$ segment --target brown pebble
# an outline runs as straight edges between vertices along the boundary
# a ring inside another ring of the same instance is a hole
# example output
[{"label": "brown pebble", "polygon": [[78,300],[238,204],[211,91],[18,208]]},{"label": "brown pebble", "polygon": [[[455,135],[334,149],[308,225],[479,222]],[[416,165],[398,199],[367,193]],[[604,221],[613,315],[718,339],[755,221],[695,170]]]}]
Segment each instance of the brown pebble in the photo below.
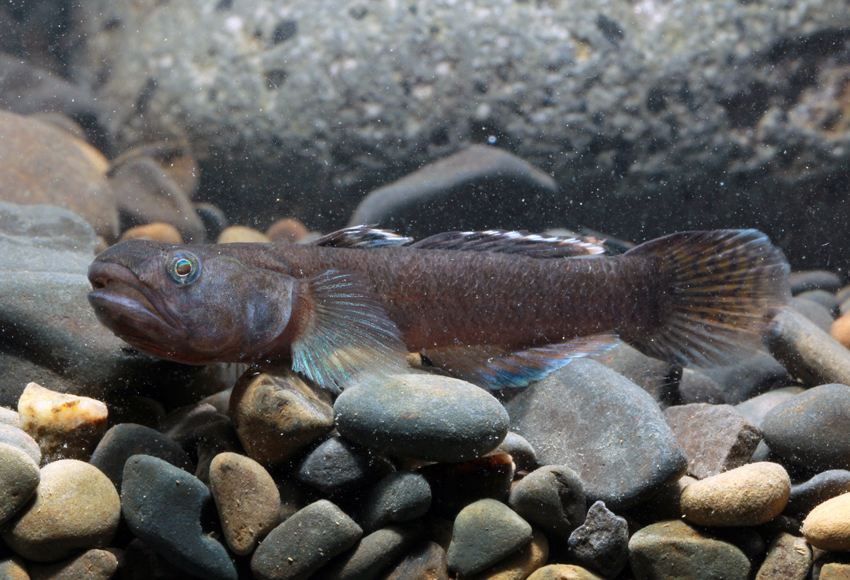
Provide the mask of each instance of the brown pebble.
[{"label": "brown pebble", "polygon": [[812,563],[812,552],[804,539],[781,531],[773,540],[769,546],[767,555],[756,576],[755,580],[804,580],[807,576]]},{"label": "brown pebble", "polygon": [[98,442],[106,431],[108,411],[104,403],[91,398],[55,392],[30,382],[19,397],[18,406],[22,429],[36,440],[42,453],[42,465],[60,459],[73,459],[88,460]]},{"label": "brown pebble", "polygon": [[823,565],[820,570],[819,580],[850,580],[850,564],[832,562]]},{"label": "brown pebble", "polygon": [[183,244],[183,239],[179,231],[173,225],[161,222],[155,222],[148,224],[134,227],[127,230],[123,233],[119,241],[138,239],[145,239],[170,244]]},{"label": "brown pebble", "polygon": [[271,241],[266,235],[252,228],[236,225],[227,228],[222,232],[217,241],[218,244],[233,243],[267,243]]},{"label": "brown pebble", "polygon": [[579,566],[563,564],[552,564],[539,569],[529,576],[526,580],[603,580],[603,578]]},{"label": "brown pebble", "polygon": [[246,555],[252,552],[256,546],[278,523],[278,515],[281,502],[280,495],[274,481],[267,471],[257,462],[245,456],[230,452],[217,454],[209,467],[210,488],[217,507],[227,544],[236,555]]},{"label": "brown pebble", "polygon": [[13,556],[4,559],[0,559],[0,577],[4,580],[31,580],[24,564],[23,560],[18,557]]},{"label": "brown pebble", "polygon": [[36,492],[40,478],[40,473],[38,466],[28,454],[21,449],[5,443],[0,443],[0,525],[19,512]]},{"label": "brown pebble", "polygon": [[760,462],[740,467],[690,484],[683,491],[681,497],[681,506],[685,519],[700,525],[715,526],[751,526],[768,522],[781,513],[789,499],[791,486],[789,477],[783,466],[770,462]]},{"label": "brown pebble", "polygon": [[277,221],[270,226],[266,232],[266,236],[273,242],[282,242],[296,243],[304,239],[309,235],[309,230],[300,221],[290,218],[285,218]]},{"label": "brown pebble", "polygon": [[850,493],[845,493],[821,503],[810,512],[803,522],[802,532],[807,541],[813,546],[826,550],[837,551],[850,550]]},{"label": "brown pebble", "polygon": [[831,336],[844,346],[846,348],[850,348],[850,313],[845,313],[834,321],[832,324],[830,332]]},{"label": "brown pebble", "polygon": [[69,560],[50,565],[30,564],[29,571],[31,580],[109,580],[116,573],[119,563],[117,557],[110,551],[98,549],[91,549]]}]

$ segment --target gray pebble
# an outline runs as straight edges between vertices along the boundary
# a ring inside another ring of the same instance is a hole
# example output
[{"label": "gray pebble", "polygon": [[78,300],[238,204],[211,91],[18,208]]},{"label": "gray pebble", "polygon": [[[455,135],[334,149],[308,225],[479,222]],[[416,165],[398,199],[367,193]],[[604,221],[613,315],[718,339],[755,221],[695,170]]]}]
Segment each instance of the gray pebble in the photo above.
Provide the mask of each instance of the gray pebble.
[{"label": "gray pebble", "polygon": [[303,580],[309,577],[333,558],[352,547],[362,537],[362,529],[335,505],[327,500],[320,500],[305,507],[275,528],[257,548],[251,560],[251,569],[258,580]]},{"label": "gray pebble", "polygon": [[518,471],[532,471],[539,466],[537,461],[536,454],[530,443],[523,437],[515,433],[509,431],[503,442],[499,446],[495,452],[508,453],[512,458]]},{"label": "gray pebble", "polygon": [[310,452],[293,473],[296,479],[330,495],[341,493],[350,494],[376,481],[392,469],[391,465],[380,457],[376,457],[367,450],[355,445],[339,436],[335,436],[327,440]]},{"label": "gray pebble", "polygon": [[790,288],[793,296],[811,290],[822,290],[835,294],[841,287],[841,280],[839,276],[833,272],[824,270],[805,270],[791,273],[789,277]]},{"label": "gray pebble", "polygon": [[40,481],[40,473],[39,469],[30,456],[17,447],[0,442],[0,524],[4,523],[21,509],[35,493]]},{"label": "gray pebble", "polygon": [[415,530],[392,526],[377,530],[362,538],[351,550],[338,556],[321,568],[311,578],[315,580],[371,580],[381,575],[391,565],[401,558],[416,540],[419,535]]},{"label": "gray pebble", "polygon": [[484,499],[469,505],[462,510],[455,519],[451,542],[447,552],[448,568],[455,571],[460,575],[470,575],[488,568],[526,544],[532,538],[532,528],[528,523],[503,503],[490,499]]},{"label": "gray pebble", "polygon": [[701,369],[701,372],[718,383],[721,387],[724,394],[724,403],[734,405],[776,388],[792,385],[794,382],[785,367],[770,354],[766,352],[757,352],[734,363],[713,368]]},{"label": "gray pebble", "polygon": [[818,470],[850,468],[850,387],[840,384],[827,384],[810,389],[776,406],[769,411],[762,422],[762,430],[767,446],[782,459],[796,465]]},{"label": "gray pebble", "polygon": [[31,436],[21,429],[7,424],[0,423],[0,443],[5,443],[19,448],[29,455],[37,465],[41,464],[42,455],[38,444]]},{"label": "gray pebble", "polygon": [[703,403],[670,407],[664,411],[665,418],[676,436],[688,459],[688,473],[698,479],[706,478],[743,465],[750,460],[762,437],[757,427],[751,423],[733,407],[728,405],[711,405]]},{"label": "gray pebble", "polygon": [[535,384],[533,388],[523,389],[505,404],[511,417],[512,429],[532,443],[541,465],[567,465],[579,473],[590,501],[602,500],[613,509],[624,509],[635,505],[648,498],[665,483],[679,478],[687,468],[687,457],[666,422],[656,402],[643,389],[595,360],[579,359]]},{"label": "gray pebble", "polygon": [[818,289],[816,290],[810,290],[797,295],[796,298],[809,300],[817,303],[824,307],[832,316],[834,318],[840,317],[840,302],[834,293]]},{"label": "gray pebble", "polygon": [[15,410],[9,409],[5,407],[0,406],[0,424],[3,424],[18,428],[21,427],[19,414]]},{"label": "gray pebble", "polygon": [[515,484],[511,490],[509,500],[509,506],[521,516],[550,535],[550,539],[558,538],[566,542],[570,535],[585,520],[586,506],[586,497],[581,479],[573,470],[565,466],[549,465],[537,469]]},{"label": "gray pebble", "polygon": [[130,423],[122,423],[109,429],[98,444],[89,462],[103,472],[113,482],[120,494],[125,463],[132,455],[146,455],[159,458],[190,473],[194,470],[191,460],[186,452],[175,442],[166,436],[150,428]]},{"label": "gray pebble", "polygon": [[191,474],[161,459],[144,455],[135,455],[125,462],[121,500],[123,514],[132,532],[140,539],[152,547],[171,563],[188,573],[212,580],[235,580],[237,576],[236,570],[224,546],[203,530],[201,524],[201,512],[212,500],[211,493],[203,483]]},{"label": "gray pebble", "polygon": [[625,519],[614,514],[606,508],[603,502],[595,502],[588,511],[584,524],[577,528],[569,537],[569,546],[572,554],[582,566],[600,573],[604,578],[614,578],[622,571],[628,561],[628,553],[629,532],[627,523]]},{"label": "gray pebble", "polygon": [[334,405],[335,420],[339,432],[346,438],[384,453],[432,461],[457,462],[479,457],[496,448],[506,436],[508,428],[508,415],[500,403],[483,389],[460,380],[435,375],[411,374],[387,376],[346,389],[337,399]]},{"label": "gray pebble", "polygon": [[370,532],[393,522],[404,522],[424,515],[430,509],[432,497],[430,486],[423,475],[404,471],[389,474],[380,481],[370,490],[363,501],[360,517],[364,531]]},{"label": "gray pebble", "polygon": [[834,383],[850,384],[850,351],[816,325],[791,309],[787,309],[776,316],[777,329],[768,336],[767,343],[771,352],[788,370],[793,375],[799,377],[810,387],[827,383]]},{"label": "gray pebble", "polygon": [[600,355],[592,357],[614,371],[622,375],[646,391],[664,408],[670,405],[678,404],[679,400],[678,385],[683,369],[671,363],[647,356],[628,344],[622,343],[614,348]]},{"label": "gray pebble", "polygon": [[726,397],[724,389],[717,381],[700,371],[688,368],[682,370],[682,377],[679,383],[679,398],[680,404],[706,403],[711,404],[722,404],[726,403]]},{"label": "gray pebble", "polygon": [[834,320],[834,317],[830,311],[821,304],[803,297],[795,297],[790,300],[790,307],[813,323],[824,332],[829,334]]},{"label": "gray pebble", "polygon": [[758,427],[760,427],[764,417],[772,408],[800,393],[804,392],[804,388],[792,386],[773,390],[738,404],[735,407],[745,418]]},{"label": "gray pebble", "polygon": [[829,499],[850,492],[850,471],[842,469],[833,469],[819,473],[807,481],[792,486],[789,500],[784,511],[785,514],[801,519],[805,518],[812,509]]}]

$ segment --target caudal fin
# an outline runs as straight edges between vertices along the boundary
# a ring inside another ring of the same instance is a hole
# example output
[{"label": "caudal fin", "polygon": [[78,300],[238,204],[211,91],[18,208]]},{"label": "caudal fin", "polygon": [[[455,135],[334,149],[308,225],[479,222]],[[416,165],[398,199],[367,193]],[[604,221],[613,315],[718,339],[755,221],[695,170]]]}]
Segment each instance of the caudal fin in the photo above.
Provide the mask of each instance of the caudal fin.
[{"label": "caudal fin", "polygon": [[655,256],[659,261],[662,279],[669,280],[667,293],[659,310],[660,319],[655,331],[647,337],[629,342],[647,355],[686,366],[711,367],[762,349],[762,336],[770,326],[773,316],[785,306],[790,296],[788,277],[789,267],[781,251],[770,243],[766,235],[755,230],[719,230],[677,233],[642,244],[625,254],[633,256]]}]

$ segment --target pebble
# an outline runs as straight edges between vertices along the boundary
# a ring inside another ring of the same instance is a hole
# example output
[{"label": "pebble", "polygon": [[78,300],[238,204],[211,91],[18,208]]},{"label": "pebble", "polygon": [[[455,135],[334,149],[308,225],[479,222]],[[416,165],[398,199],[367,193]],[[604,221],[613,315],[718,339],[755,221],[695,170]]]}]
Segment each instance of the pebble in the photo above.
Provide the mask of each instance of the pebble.
[{"label": "pebble", "polygon": [[688,368],[682,369],[682,376],[679,382],[678,390],[679,400],[680,404],[692,404],[696,403],[719,404],[723,404],[727,402],[725,393],[723,388],[716,380],[697,370]]},{"label": "pebble", "polygon": [[566,465],[580,474],[589,502],[601,500],[612,510],[627,509],[647,499],[666,483],[678,479],[687,470],[687,458],[653,398],[632,382],[596,361],[587,359],[578,359],[540,381],[531,389],[523,389],[504,404],[511,417],[511,429],[526,438],[536,451],[539,462],[544,465]]},{"label": "pebble", "polygon": [[333,410],[330,398],[324,393],[312,389],[299,377],[290,371],[277,374],[255,373],[249,371],[238,380],[231,395],[230,412],[238,436],[248,456],[263,464],[271,464],[283,462],[291,458],[309,444],[329,433],[333,428]]},{"label": "pebble", "polygon": [[812,388],[776,406],[767,413],[762,423],[762,429],[766,444],[771,450],[785,461],[819,471],[833,469],[850,469],[850,387],[843,384],[827,384]]},{"label": "pebble", "polygon": [[766,352],[759,351],[745,357],[738,361],[733,361],[728,365],[724,365],[714,368],[702,369],[701,372],[718,383],[722,389],[725,403],[733,405],[743,402],[774,389],[795,384],[785,367],[776,359]]},{"label": "pebble", "polygon": [[790,386],[776,389],[735,405],[735,408],[749,421],[756,426],[760,428],[764,418],[771,409],[784,402],[805,391],[802,387]]},{"label": "pebble", "polygon": [[6,425],[18,428],[20,428],[20,420],[19,415],[16,411],[0,406],[0,425]]},{"label": "pebble", "polygon": [[233,225],[225,229],[219,236],[216,242],[220,244],[231,243],[269,243],[271,240],[264,233],[249,227],[237,225]]},{"label": "pebble", "polygon": [[229,225],[228,219],[224,212],[217,206],[211,203],[205,202],[195,202],[193,205],[196,213],[204,226],[207,240],[216,240]]},{"label": "pebble", "polygon": [[118,242],[135,239],[146,239],[168,244],[183,244],[183,239],[177,228],[170,224],[161,222],[157,222],[138,226],[125,230]]},{"label": "pebble", "polygon": [[301,241],[309,235],[309,231],[305,225],[298,220],[291,218],[283,218],[273,223],[264,234],[273,242],[280,242],[297,243]]},{"label": "pebble", "polygon": [[23,560],[18,557],[12,556],[13,557],[0,558],[0,578],[7,580],[31,580],[24,564]]},{"label": "pebble", "polygon": [[802,297],[794,297],[789,303],[790,308],[816,325],[823,332],[829,334],[834,320],[834,318],[830,311],[825,308],[822,304]]},{"label": "pebble", "polygon": [[18,448],[25,452],[37,465],[41,464],[42,454],[37,442],[27,433],[19,428],[4,424],[0,424],[0,443],[8,444]]},{"label": "pebble", "polygon": [[772,541],[768,550],[767,555],[756,575],[755,580],[805,580],[808,576],[812,561],[812,554],[810,548],[804,539],[781,531]]},{"label": "pebble", "polygon": [[503,503],[490,499],[483,499],[469,505],[459,512],[454,522],[451,542],[447,551],[448,568],[463,576],[470,575],[481,571],[495,564],[527,543],[532,538],[532,528],[525,520]]},{"label": "pebble", "polygon": [[795,295],[812,290],[823,290],[834,294],[840,290],[842,284],[840,278],[834,272],[823,270],[807,270],[803,271],[792,272],[789,277],[789,281],[792,294]]},{"label": "pebble", "polygon": [[566,542],[574,530],[584,522],[586,511],[586,497],[582,482],[578,475],[568,467],[560,465],[547,465],[532,472],[514,485],[510,491],[509,502],[510,507],[529,522],[539,527],[553,538]]},{"label": "pebble", "polygon": [[432,501],[431,512],[435,515],[452,518],[465,506],[478,500],[488,498],[506,502],[514,477],[514,466],[510,456],[506,454],[494,454],[462,463],[440,463],[423,466],[418,471],[427,479],[432,491]]},{"label": "pebble", "polygon": [[572,556],[583,566],[598,573],[605,578],[614,578],[621,572],[628,562],[628,550],[629,534],[628,525],[625,518],[617,516],[607,509],[602,501],[597,501],[589,509],[584,523],[571,533],[569,540],[569,546]]},{"label": "pebble", "polygon": [[579,566],[564,564],[553,564],[543,567],[537,570],[528,577],[527,580],[603,580],[602,578]]},{"label": "pebble", "polygon": [[732,406],[700,403],[671,407],[664,411],[665,418],[688,458],[688,473],[699,480],[742,466],[749,461],[762,438],[760,431]]},{"label": "pebble", "polygon": [[751,526],[766,523],[780,514],[787,504],[791,486],[789,477],[782,466],[767,461],[743,466],[690,484],[683,491],[681,497],[681,507],[685,518],[695,524],[710,526]]},{"label": "pebble", "polygon": [[190,457],[176,442],[155,430],[145,426],[129,423],[123,423],[110,428],[98,444],[89,462],[102,471],[112,482],[120,493],[122,488],[124,467],[127,460],[134,455],[146,455],[156,457],[165,461],[190,473],[194,471]]},{"label": "pebble", "polygon": [[413,529],[408,529],[392,526],[377,530],[362,538],[351,550],[337,556],[310,578],[314,580],[371,580],[380,576],[390,565],[399,560],[418,538],[419,532]]},{"label": "pebble", "polygon": [[17,513],[29,500],[35,493],[40,480],[40,472],[37,464],[23,451],[16,447],[0,442],[0,524],[4,523]]},{"label": "pebble", "polygon": [[108,580],[113,577],[118,568],[119,562],[115,554],[107,550],[91,549],[69,560],[54,564],[45,565],[33,564],[29,566],[29,573],[31,580]]},{"label": "pebble", "polygon": [[211,580],[235,580],[238,576],[225,547],[201,528],[201,515],[205,505],[212,500],[210,491],[200,480],[183,470],[159,458],[143,455],[134,455],[125,463],[121,501],[124,518],[134,535],[153,548],[172,564],[188,573]]},{"label": "pebble", "polygon": [[245,456],[230,452],[226,452],[215,456],[210,465],[209,478],[210,483],[209,487],[215,501],[227,545],[236,555],[246,555],[252,552],[256,546],[279,522],[280,494],[270,474],[257,462]]},{"label": "pebble", "polygon": [[508,430],[508,415],[503,406],[490,394],[477,386],[455,379],[431,374],[409,374],[380,377],[346,389],[335,401],[334,410],[337,429],[345,438],[384,453],[430,461],[447,462],[459,462],[482,456],[496,448],[504,439]]},{"label": "pebble", "polygon": [[393,470],[392,465],[382,457],[376,456],[368,450],[352,443],[336,435],[327,440],[310,452],[295,470],[293,474],[296,479],[313,487],[330,496],[338,494],[349,495],[375,483],[380,478]]},{"label": "pebble", "polygon": [[679,380],[682,374],[681,368],[676,365],[645,355],[630,345],[622,343],[602,354],[592,357],[614,371],[622,375],[649,393],[658,403],[663,408],[677,404],[679,400]]},{"label": "pebble", "polygon": [[499,453],[506,453],[510,455],[513,460],[516,467],[517,471],[532,471],[539,466],[536,455],[532,446],[525,438],[513,432],[509,431],[503,441],[494,452]]},{"label": "pebble", "polygon": [[824,290],[818,289],[816,290],[810,290],[799,294],[795,298],[803,299],[818,303],[826,309],[834,319],[840,315],[840,301],[835,294]]},{"label": "pebble", "polygon": [[850,312],[845,312],[838,318],[834,320],[830,328],[830,335],[843,346],[846,348],[850,348]]},{"label": "pebble", "polygon": [[405,556],[403,560],[386,576],[384,580],[449,580],[445,550],[438,544],[434,542],[427,542],[419,548],[415,548]]},{"label": "pebble", "polygon": [[715,539],[698,531],[679,519],[650,525],[634,533],[629,541],[629,559],[632,572],[639,580],[685,578],[689,580],[748,580],[751,563],[740,549],[729,543]]},{"label": "pebble", "polygon": [[796,485],[792,485],[789,501],[785,509],[785,513],[794,517],[803,518],[818,505],[836,496],[850,492],[850,471],[844,470],[829,470],[819,473],[807,481]]},{"label": "pebble", "polygon": [[812,510],[804,520],[802,530],[803,535],[811,545],[825,550],[838,551],[850,550],[850,493],[845,493],[823,502]]},{"label": "pebble", "polygon": [[821,567],[819,576],[818,577],[819,580],[850,580],[850,564],[831,562],[825,564]]},{"label": "pebble", "polygon": [[199,431],[214,423],[227,421],[228,417],[221,415],[214,406],[204,403],[198,403],[179,408],[168,414],[161,422],[160,429],[166,437],[174,441],[185,450],[194,451],[201,437]]},{"label": "pebble", "polygon": [[18,402],[18,410],[23,430],[32,436],[38,443],[44,463],[49,463],[58,459],[73,459],[88,460],[95,446],[106,431],[108,411],[106,405],[100,401],[91,398],[55,392],[34,383],[28,383]]},{"label": "pebble", "polygon": [[389,474],[372,487],[367,494],[361,505],[360,519],[362,527],[366,532],[371,532],[388,524],[408,521],[423,516],[430,508],[432,499],[431,488],[423,474],[403,471]]},{"label": "pebble", "polygon": [[790,308],[775,316],[776,330],[769,335],[766,342],[771,353],[793,376],[798,377],[807,385],[811,387],[828,383],[850,384],[850,351],[816,325]]},{"label": "pebble", "polygon": [[515,552],[489,568],[479,573],[465,578],[465,580],[524,580],[533,572],[541,567],[549,557],[549,545],[545,535],[537,530],[532,530],[532,537],[530,541],[521,547]]},{"label": "pebble", "polygon": [[34,499],[4,526],[2,536],[7,545],[23,557],[38,562],[50,562],[62,559],[81,549],[98,548],[108,545],[117,530],[121,513],[121,504],[118,494],[110,480],[96,468],[80,460],[56,460],[42,468],[38,489]]},{"label": "pebble", "polygon": [[257,548],[251,560],[251,570],[258,580],[303,580],[309,577],[333,558],[355,545],[362,535],[362,529],[335,505],[328,500],[319,500],[303,508],[275,528]]}]

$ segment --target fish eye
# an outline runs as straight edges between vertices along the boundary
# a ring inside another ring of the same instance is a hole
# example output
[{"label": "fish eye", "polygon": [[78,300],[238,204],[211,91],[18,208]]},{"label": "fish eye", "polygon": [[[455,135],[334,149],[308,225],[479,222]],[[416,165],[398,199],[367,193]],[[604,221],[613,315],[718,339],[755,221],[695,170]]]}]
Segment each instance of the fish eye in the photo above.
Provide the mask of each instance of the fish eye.
[{"label": "fish eye", "polygon": [[194,282],[200,274],[201,270],[201,265],[197,256],[190,252],[179,252],[172,257],[168,263],[167,270],[169,277],[178,285],[185,286]]}]

